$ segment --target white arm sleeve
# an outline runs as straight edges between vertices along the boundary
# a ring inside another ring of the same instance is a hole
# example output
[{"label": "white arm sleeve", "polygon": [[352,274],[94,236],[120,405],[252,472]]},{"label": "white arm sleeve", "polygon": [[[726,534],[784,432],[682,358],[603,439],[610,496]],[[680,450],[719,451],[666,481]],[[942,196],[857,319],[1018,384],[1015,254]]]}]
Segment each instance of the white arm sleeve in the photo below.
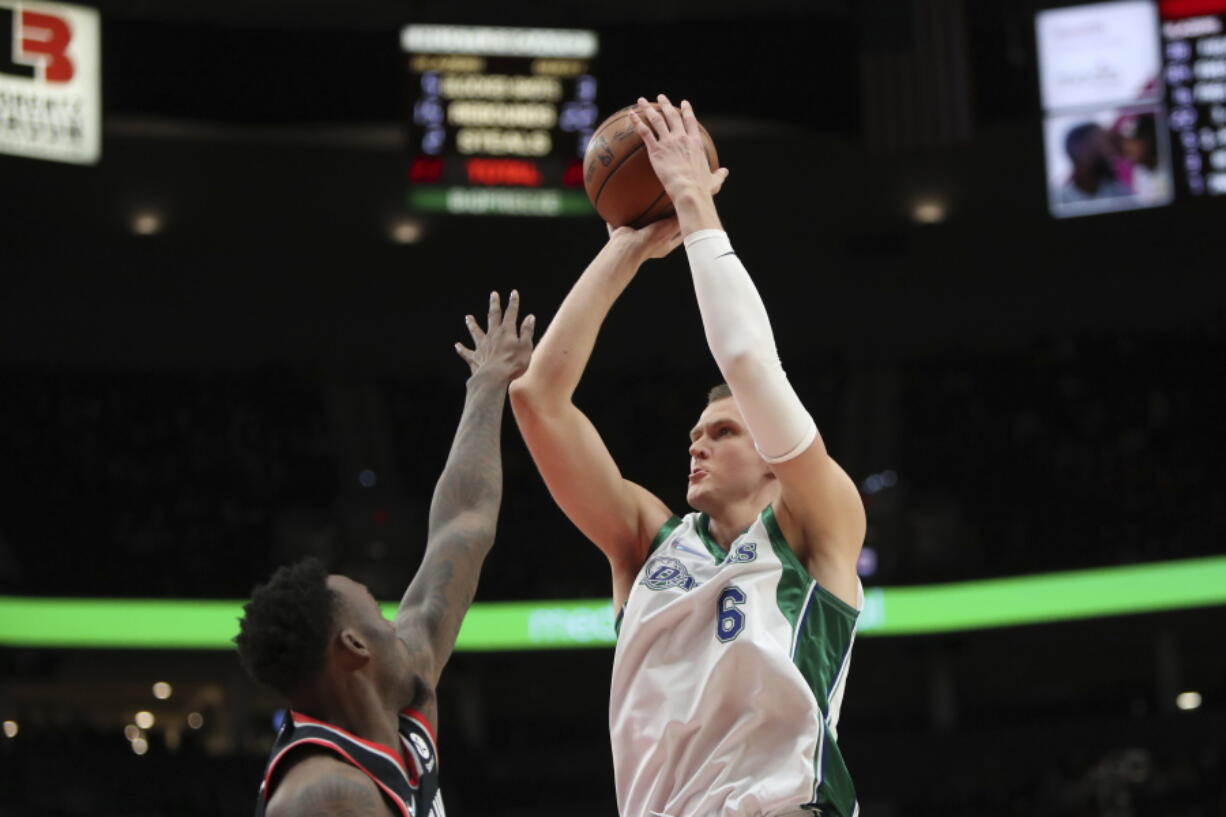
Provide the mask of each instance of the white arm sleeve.
[{"label": "white arm sleeve", "polygon": [[701,230],[686,236],[685,243],[697,298],[709,347],[737,403],[759,452],[767,462],[776,463],[793,459],[805,451],[817,437],[816,425],[788,380],[777,353],[771,327],[763,302],[744,266],[737,257],[725,232],[720,230]]}]

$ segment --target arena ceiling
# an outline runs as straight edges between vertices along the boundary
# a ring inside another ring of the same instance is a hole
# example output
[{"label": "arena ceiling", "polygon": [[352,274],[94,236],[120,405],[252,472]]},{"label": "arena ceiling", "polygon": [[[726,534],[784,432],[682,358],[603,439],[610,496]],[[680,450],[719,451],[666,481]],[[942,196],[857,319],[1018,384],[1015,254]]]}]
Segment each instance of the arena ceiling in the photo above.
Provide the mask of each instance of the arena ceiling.
[{"label": "arena ceiling", "polygon": [[496,0],[420,0],[400,3],[395,0],[257,0],[213,2],[198,0],[164,3],[153,0],[99,0],[92,4],[105,14],[134,19],[192,22],[213,22],[234,25],[384,28],[414,21],[504,25],[592,25],[640,23],[694,19],[704,21],[807,17],[848,17],[852,12],[851,0],[754,0],[659,0],[649,3],[610,4],[576,0],[551,0],[514,5]]}]

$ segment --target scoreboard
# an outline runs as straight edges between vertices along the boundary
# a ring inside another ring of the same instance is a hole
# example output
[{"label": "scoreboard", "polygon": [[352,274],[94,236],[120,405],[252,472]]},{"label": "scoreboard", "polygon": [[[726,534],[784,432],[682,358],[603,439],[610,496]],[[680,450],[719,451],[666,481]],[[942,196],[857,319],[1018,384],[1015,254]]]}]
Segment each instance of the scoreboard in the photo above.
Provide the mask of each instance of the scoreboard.
[{"label": "scoreboard", "polygon": [[1191,196],[1226,195],[1226,0],[1171,1],[1160,3],[1165,70],[1166,92],[1172,138],[1177,158],[1177,178],[1180,190]]},{"label": "scoreboard", "polygon": [[433,25],[410,25],[402,30],[401,43],[408,79],[408,119],[410,148],[408,204],[413,211],[431,213],[551,216],[592,214],[583,186],[582,158],[598,116],[595,62],[598,52],[598,35],[590,30]]}]

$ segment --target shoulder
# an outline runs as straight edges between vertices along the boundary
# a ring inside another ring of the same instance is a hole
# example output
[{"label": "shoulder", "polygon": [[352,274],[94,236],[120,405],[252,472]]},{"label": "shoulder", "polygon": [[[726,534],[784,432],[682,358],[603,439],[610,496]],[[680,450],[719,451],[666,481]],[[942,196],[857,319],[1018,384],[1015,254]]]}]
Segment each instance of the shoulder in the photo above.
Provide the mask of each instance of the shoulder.
[{"label": "shoulder", "polygon": [[366,774],[324,750],[302,749],[302,754],[284,774],[275,789],[266,811],[267,817],[388,817],[391,812],[375,784]]}]

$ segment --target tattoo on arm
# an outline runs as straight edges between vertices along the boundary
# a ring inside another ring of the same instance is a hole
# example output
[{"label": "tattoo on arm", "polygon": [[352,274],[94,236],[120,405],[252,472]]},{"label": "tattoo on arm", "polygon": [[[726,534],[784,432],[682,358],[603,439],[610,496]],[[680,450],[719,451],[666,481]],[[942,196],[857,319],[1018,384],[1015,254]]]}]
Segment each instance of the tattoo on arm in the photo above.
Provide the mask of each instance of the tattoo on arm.
[{"label": "tattoo on arm", "polygon": [[389,810],[370,781],[359,781],[348,775],[329,774],[314,781],[299,793],[294,802],[290,812],[295,817],[387,817]]},{"label": "tattoo on arm", "polygon": [[460,624],[475,595],[480,569],[493,543],[502,492],[500,434],[506,396],[506,382],[475,376],[469,383],[463,414],[445,467],[436,486],[430,510],[429,533],[425,558],[401,605],[402,612],[414,618],[397,623],[421,633],[432,650],[435,679],[453,650]]}]

